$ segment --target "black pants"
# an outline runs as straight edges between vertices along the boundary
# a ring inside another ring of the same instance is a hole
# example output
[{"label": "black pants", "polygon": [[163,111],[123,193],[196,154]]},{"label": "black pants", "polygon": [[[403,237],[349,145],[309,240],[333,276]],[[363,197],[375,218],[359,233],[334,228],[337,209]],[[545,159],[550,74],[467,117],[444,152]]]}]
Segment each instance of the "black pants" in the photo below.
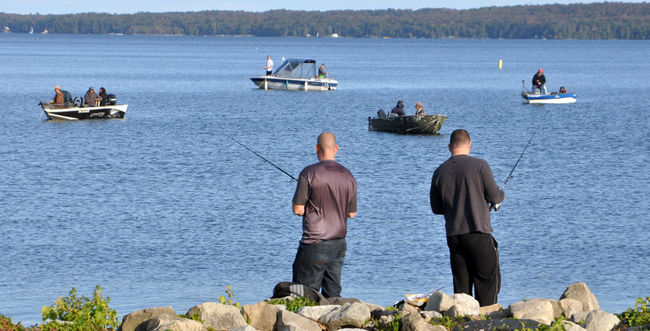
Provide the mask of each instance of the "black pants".
[{"label": "black pants", "polygon": [[499,259],[496,240],[488,233],[471,233],[460,235],[447,237],[447,242],[450,252],[450,260],[453,277],[454,293],[465,293],[471,295],[473,286],[476,294],[475,297],[481,306],[491,305],[497,303],[497,296],[500,290],[501,280],[500,274]]},{"label": "black pants", "polygon": [[346,249],[346,243],[345,238],[324,241],[314,244],[300,244],[293,265],[293,282],[309,286],[318,291],[322,288],[322,293],[324,297],[339,297],[342,289],[340,283],[341,275]]}]

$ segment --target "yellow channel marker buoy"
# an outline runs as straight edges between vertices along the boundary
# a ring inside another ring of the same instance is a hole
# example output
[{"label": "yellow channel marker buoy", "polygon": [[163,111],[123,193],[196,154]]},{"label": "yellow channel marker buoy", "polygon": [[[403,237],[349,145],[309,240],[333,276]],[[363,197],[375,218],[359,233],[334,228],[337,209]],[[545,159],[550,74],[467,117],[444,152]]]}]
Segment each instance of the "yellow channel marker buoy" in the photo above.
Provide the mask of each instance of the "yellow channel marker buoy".
[{"label": "yellow channel marker buoy", "polygon": [[498,64],[498,69],[501,70],[502,68],[502,63],[503,63],[502,59],[499,59]]}]

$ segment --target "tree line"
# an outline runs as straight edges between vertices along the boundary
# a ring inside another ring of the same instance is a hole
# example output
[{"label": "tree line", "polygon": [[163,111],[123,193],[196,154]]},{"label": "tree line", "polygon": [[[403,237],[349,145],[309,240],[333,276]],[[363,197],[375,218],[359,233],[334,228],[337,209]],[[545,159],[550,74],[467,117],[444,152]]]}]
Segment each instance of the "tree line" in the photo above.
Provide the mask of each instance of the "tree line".
[{"label": "tree line", "polygon": [[506,6],[463,10],[443,9],[397,10],[347,10],[313,11],[274,10],[264,12],[222,11],[179,12],[157,13],[142,12],[131,14],[87,13],[59,15],[48,15],[32,14],[27,15],[0,13],[0,25],[8,27],[11,32],[27,32],[32,28],[35,33],[47,30],[51,33],[84,34],[153,34],[202,35],[236,35],[293,37],[318,36],[323,37],[337,34],[343,37],[368,38],[454,38],[527,39],[538,38],[561,39],[650,39],[650,3],[623,3],[605,2],[588,4]]}]

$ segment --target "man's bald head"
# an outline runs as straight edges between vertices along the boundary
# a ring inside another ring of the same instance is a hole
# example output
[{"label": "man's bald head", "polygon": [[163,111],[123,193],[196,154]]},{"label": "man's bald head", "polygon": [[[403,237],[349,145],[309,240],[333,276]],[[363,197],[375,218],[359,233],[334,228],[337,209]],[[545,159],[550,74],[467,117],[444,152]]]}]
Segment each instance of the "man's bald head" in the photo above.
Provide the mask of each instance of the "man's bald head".
[{"label": "man's bald head", "polygon": [[448,146],[450,151],[452,155],[465,154],[469,154],[470,149],[471,145],[471,141],[469,133],[463,129],[458,129],[453,131],[450,137],[450,141]]},{"label": "man's bald head", "polygon": [[317,140],[316,151],[320,161],[321,160],[328,159],[333,160],[335,155],[338,150],[338,146],[336,142],[336,139],[333,133],[329,132],[324,132],[319,135]]}]

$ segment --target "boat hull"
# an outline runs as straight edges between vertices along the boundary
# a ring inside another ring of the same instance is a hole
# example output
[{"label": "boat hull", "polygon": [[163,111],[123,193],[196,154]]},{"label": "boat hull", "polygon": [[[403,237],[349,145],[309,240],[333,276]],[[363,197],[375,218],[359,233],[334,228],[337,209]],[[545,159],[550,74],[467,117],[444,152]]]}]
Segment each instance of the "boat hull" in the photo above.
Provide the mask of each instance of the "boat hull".
[{"label": "boat hull", "polygon": [[533,104],[562,104],[575,103],[577,99],[577,93],[573,92],[560,93],[542,94],[536,94],[523,91],[521,95],[525,102]]},{"label": "boat hull", "polygon": [[314,78],[310,79],[298,78],[287,78],[268,76],[259,76],[251,78],[251,80],[258,88],[263,89],[286,90],[324,91],[336,90],[338,85],[337,80],[326,78]]},{"label": "boat hull", "polygon": [[124,104],[120,105],[110,105],[94,107],[58,107],[52,104],[41,104],[43,109],[49,120],[76,120],[99,119],[119,119],[124,118],[128,105]]},{"label": "boat hull", "polygon": [[440,129],[447,117],[443,115],[412,115],[408,116],[392,116],[381,118],[368,118],[368,129],[372,131],[379,131],[406,134],[436,134]]}]

